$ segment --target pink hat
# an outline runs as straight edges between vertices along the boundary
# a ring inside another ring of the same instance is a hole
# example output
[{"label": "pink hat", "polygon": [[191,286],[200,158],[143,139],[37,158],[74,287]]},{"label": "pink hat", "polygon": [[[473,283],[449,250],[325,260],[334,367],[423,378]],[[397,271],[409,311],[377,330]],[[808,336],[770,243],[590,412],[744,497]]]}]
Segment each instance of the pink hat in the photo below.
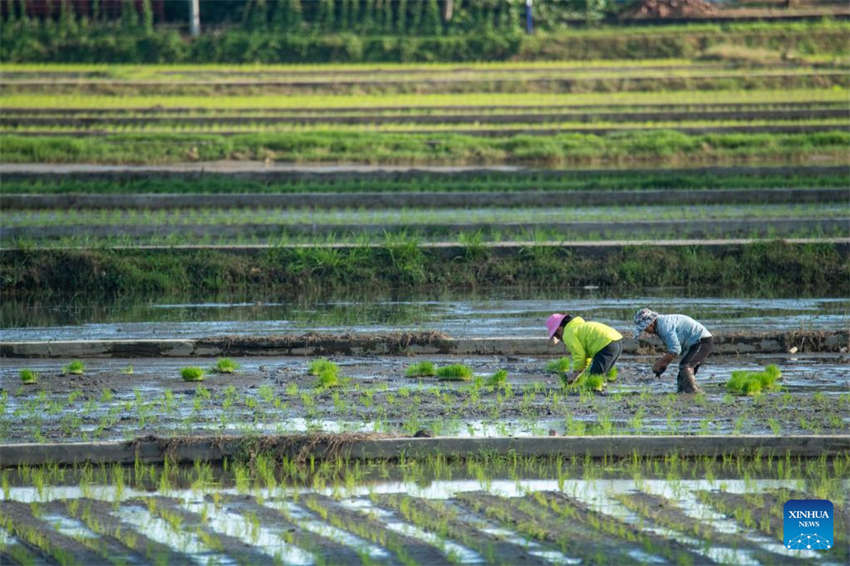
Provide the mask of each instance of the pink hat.
[{"label": "pink hat", "polygon": [[550,340],[554,335],[557,330],[560,326],[562,321],[568,315],[559,313],[554,313],[547,318],[546,325],[548,333]]}]

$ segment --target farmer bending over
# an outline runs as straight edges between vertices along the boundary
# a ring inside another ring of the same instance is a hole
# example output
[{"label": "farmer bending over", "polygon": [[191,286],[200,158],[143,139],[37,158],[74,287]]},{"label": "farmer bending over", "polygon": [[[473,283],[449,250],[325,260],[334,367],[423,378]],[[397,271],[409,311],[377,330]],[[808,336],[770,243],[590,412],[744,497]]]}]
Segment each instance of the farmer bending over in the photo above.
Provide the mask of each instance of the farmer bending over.
[{"label": "farmer bending over", "polygon": [[634,319],[636,340],[643,331],[658,336],[667,348],[667,352],[655,362],[652,368],[657,377],[664,372],[674,357],[683,354],[679,362],[679,370],[677,378],[677,393],[702,393],[701,388],[696,384],[695,376],[702,363],[713,350],[713,339],[709,331],[700,323],[688,316],[680,314],[661,315],[647,308],[643,308],[636,312]]},{"label": "farmer bending over", "polygon": [[588,358],[592,358],[589,375],[607,375],[614,365],[622,352],[622,335],[616,330],[604,324],[597,322],[587,322],[581,317],[568,314],[554,313],[548,318],[546,323],[551,343],[556,344],[562,340],[572,359],[572,371],[565,381],[567,385],[574,383],[585,370]]}]

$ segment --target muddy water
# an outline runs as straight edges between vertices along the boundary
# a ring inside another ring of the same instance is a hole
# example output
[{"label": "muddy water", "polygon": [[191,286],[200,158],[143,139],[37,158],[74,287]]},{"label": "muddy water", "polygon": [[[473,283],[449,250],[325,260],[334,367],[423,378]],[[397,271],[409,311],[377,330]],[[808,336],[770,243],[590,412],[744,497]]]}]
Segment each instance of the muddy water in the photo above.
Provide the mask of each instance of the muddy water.
[{"label": "muddy water", "polygon": [[631,318],[637,307],[650,306],[662,312],[682,312],[700,320],[711,329],[724,332],[745,331],[845,329],[850,325],[850,298],[772,299],[670,297],[662,293],[624,298],[602,297],[590,288],[582,292],[541,299],[507,298],[473,298],[426,300],[346,300],[297,305],[269,300],[245,302],[171,302],[115,305],[107,307],[84,305],[22,305],[7,300],[0,309],[1,319],[0,337],[1,341],[166,338],[191,338],[227,335],[262,335],[313,332],[326,333],[354,332],[439,331],[453,337],[542,336],[543,322],[550,312],[570,311],[610,325],[624,332],[631,332]]}]

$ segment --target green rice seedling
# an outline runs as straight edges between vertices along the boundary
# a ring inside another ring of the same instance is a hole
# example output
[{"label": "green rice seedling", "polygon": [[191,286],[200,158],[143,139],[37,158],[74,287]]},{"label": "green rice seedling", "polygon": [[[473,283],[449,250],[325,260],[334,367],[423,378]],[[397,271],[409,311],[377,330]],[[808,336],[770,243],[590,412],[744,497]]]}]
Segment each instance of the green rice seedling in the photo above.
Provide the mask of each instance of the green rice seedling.
[{"label": "green rice seedling", "polygon": [[203,381],[204,377],[204,370],[199,367],[186,367],[181,369],[181,375],[183,380],[189,382],[196,382]]},{"label": "green rice seedling", "polygon": [[325,358],[312,361],[309,366],[309,374],[319,377],[315,385],[321,388],[334,387],[340,385],[339,374],[339,366]]},{"label": "green rice seedling", "polygon": [[338,372],[338,366],[334,363],[325,358],[320,359],[311,361],[309,365],[309,373],[314,376],[319,376],[322,372],[329,371],[333,371]]},{"label": "green rice seedling", "polygon": [[219,358],[216,365],[213,370],[218,373],[234,373],[240,366],[229,358]]},{"label": "green rice seedling", "polygon": [[569,384],[564,380],[564,386],[569,391],[587,391],[602,392],[605,388],[607,381],[605,376],[601,375],[582,373],[573,383]]},{"label": "green rice seedling", "polygon": [[127,366],[121,370],[121,373],[127,375],[133,375],[134,371],[134,367],[131,365]]},{"label": "green rice seedling", "polygon": [[37,382],[38,377],[38,373],[32,370],[28,369],[22,369],[19,374],[22,384],[33,384]]},{"label": "green rice seedling", "polygon": [[781,373],[776,365],[771,364],[766,367],[764,371],[756,372],[743,370],[733,371],[731,377],[726,385],[726,390],[730,393],[741,395],[757,395],[764,391],[772,390],[777,388],[776,381],[781,378]]},{"label": "green rice seedling", "polygon": [[546,371],[551,373],[562,374],[568,372],[571,368],[571,359],[568,357],[563,357],[556,360],[549,362],[546,366]]},{"label": "green rice seedling", "polygon": [[611,382],[616,381],[618,374],[618,370],[616,367],[612,367],[609,371],[605,376],[607,380],[607,381]]},{"label": "green rice seedling", "polygon": [[439,368],[435,371],[441,381],[469,381],[472,377],[472,370],[468,367],[462,364],[453,364]]},{"label": "green rice seedling", "polygon": [[85,367],[82,361],[78,360],[72,360],[68,365],[63,367],[63,374],[68,374],[81,375],[84,373]]},{"label": "green rice seedling", "polygon": [[326,370],[319,374],[318,379],[316,383],[317,387],[324,388],[335,387],[341,384],[337,372],[331,371]]},{"label": "green rice seedling", "polygon": [[436,370],[433,362],[427,361],[423,361],[418,363],[410,365],[405,372],[406,377],[432,377],[436,375]]},{"label": "green rice seedling", "polygon": [[502,369],[498,369],[487,381],[487,385],[494,387],[498,387],[502,385],[506,382],[508,374],[506,370]]}]

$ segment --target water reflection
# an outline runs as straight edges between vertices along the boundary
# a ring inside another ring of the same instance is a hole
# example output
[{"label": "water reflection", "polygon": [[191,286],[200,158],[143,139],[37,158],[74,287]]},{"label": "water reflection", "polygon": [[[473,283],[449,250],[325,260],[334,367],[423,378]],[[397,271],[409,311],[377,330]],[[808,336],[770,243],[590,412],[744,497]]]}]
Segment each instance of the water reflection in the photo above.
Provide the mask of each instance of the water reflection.
[{"label": "water reflection", "polygon": [[111,304],[49,303],[32,304],[6,300],[0,306],[2,340],[41,340],[199,337],[234,334],[261,335],[312,332],[333,333],[348,332],[439,331],[455,337],[518,336],[540,336],[542,320],[553,311],[579,312],[587,319],[599,320],[623,331],[630,331],[633,311],[640,306],[651,306],[658,311],[686,313],[704,322],[709,328],[728,332],[738,330],[808,330],[843,329],[850,326],[850,298],[765,299],[758,298],[684,297],[672,290],[625,297],[600,296],[595,289],[569,292],[530,293],[510,292],[482,297],[476,295],[402,298],[348,298],[326,301],[282,302],[272,297],[247,300],[243,298],[219,298],[209,301],[166,300],[145,302],[119,301]]}]

